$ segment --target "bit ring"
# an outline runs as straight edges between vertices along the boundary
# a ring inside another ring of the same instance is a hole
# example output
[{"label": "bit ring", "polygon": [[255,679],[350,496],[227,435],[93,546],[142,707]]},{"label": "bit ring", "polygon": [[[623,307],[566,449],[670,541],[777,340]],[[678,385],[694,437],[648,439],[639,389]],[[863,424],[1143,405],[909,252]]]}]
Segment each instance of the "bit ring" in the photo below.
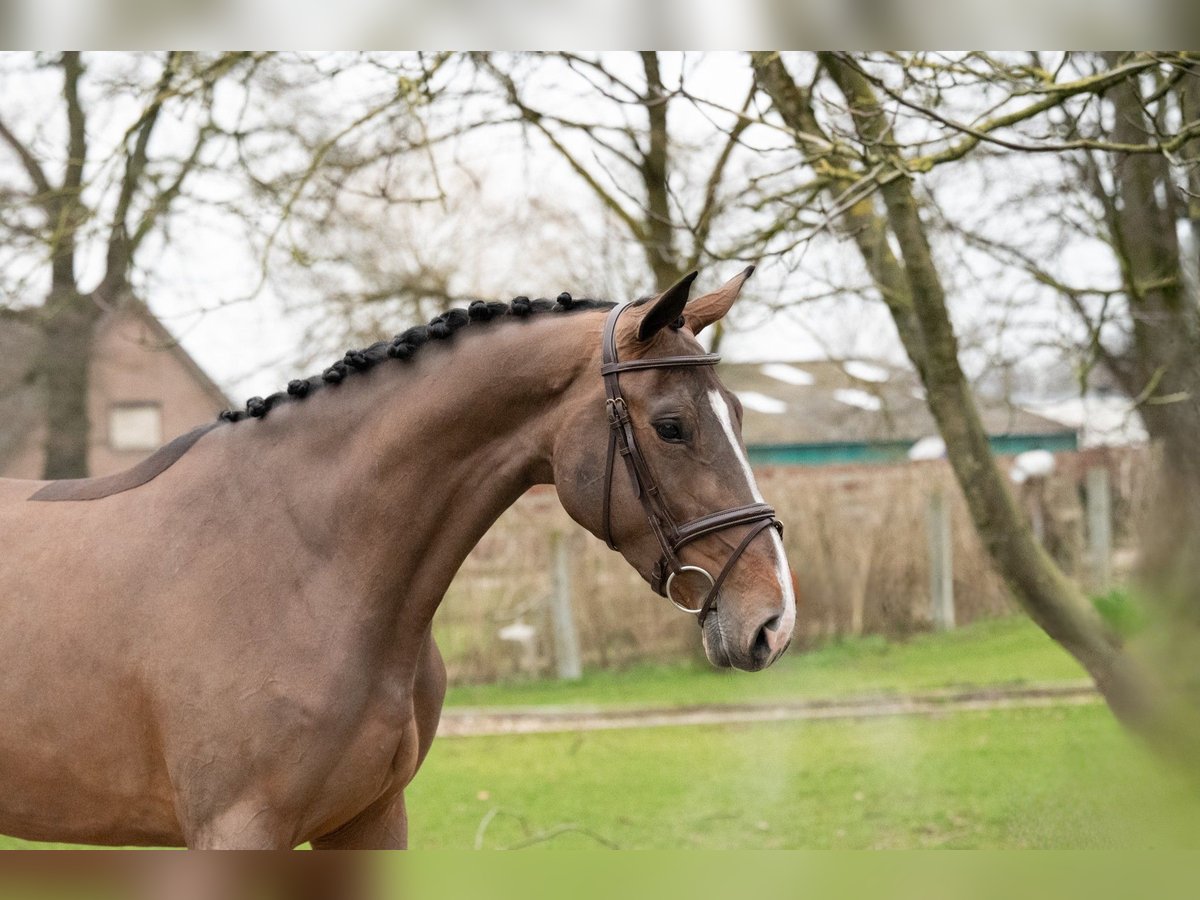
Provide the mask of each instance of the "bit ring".
[{"label": "bit ring", "polygon": [[676,575],[689,571],[698,572],[709,580],[710,592],[715,585],[715,580],[711,574],[703,568],[691,565],[683,565],[676,571],[672,571],[666,581],[664,588],[665,596],[679,609],[687,614],[697,615],[703,610],[703,606],[694,609],[686,606],[677,601],[671,594],[671,586]]}]

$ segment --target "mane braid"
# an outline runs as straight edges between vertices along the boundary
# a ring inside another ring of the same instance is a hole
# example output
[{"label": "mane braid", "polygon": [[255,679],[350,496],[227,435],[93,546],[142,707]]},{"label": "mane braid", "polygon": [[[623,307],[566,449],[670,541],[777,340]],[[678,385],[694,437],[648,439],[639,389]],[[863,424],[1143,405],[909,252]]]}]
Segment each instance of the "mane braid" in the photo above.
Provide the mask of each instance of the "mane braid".
[{"label": "mane braid", "polygon": [[518,296],[509,303],[479,300],[472,301],[466,308],[453,308],[437,316],[426,325],[409,328],[387,341],[379,341],[361,350],[351,349],[319,375],[289,381],[286,390],[263,397],[251,397],[243,410],[226,409],[219,414],[218,421],[237,422],[247,418],[263,418],[280,402],[299,401],[325,386],[338,384],[355,373],[365,372],[388,360],[406,361],[412,358],[420,346],[431,341],[449,339],[463,327],[507,319],[523,320],[532,315],[549,312],[564,313],[588,310],[610,309],[617,304],[610,301],[587,299],[573,299],[569,293],[563,291],[554,301],[543,298],[532,300],[525,296]]}]

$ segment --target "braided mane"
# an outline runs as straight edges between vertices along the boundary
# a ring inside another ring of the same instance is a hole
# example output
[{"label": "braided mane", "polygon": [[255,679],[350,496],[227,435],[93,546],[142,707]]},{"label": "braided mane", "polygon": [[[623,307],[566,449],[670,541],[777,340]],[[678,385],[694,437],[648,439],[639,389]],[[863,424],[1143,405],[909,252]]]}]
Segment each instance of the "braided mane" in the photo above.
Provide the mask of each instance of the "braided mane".
[{"label": "braided mane", "polygon": [[298,401],[324,386],[338,384],[356,372],[364,372],[388,360],[406,361],[412,358],[420,346],[433,340],[449,339],[460,329],[470,324],[482,324],[503,319],[523,320],[532,315],[548,312],[560,313],[613,308],[613,302],[588,299],[573,299],[569,293],[563,292],[553,301],[543,298],[532,300],[524,296],[515,297],[511,303],[475,300],[465,308],[453,308],[437,316],[426,325],[409,328],[387,341],[379,341],[361,350],[351,349],[319,375],[289,381],[286,390],[263,397],[252,397],[246,403],[244,410],[224,410],[217,416],[220,421],[236,422],[246,418],[261,418],[282,401]]}]

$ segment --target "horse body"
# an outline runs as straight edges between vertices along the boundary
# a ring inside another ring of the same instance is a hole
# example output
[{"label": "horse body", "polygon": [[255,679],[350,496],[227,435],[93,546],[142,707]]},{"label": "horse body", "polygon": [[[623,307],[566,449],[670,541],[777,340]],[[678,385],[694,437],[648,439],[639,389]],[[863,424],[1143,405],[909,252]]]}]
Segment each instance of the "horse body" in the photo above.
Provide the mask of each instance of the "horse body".
[{"label": "horse body", "polygon": [[[500,513],[534,483],[556,482],[569,512],[597,534],[599,472],[563,451],[570,422],[596,419],[599,316],[547,316],[425,349],[419,366],[382,366],[262,418],[212,430],[162,474],[137,488],[86,502],[30,502],[39,483],[0,479],[0,722],[0,832],[33,839],[111,844],[286,847],[312,840],[316,846],[404,846],[408,832],[402,794],[429,750],[440,712],[446,676],[431,634],[432,616],[461,562]],[[774,557],[745,568],[751,580],[777,565]]]},{"label": "horse body", "polygon": [[[0,532],[9,564],[0,566],[0,721],[0,832],[32,838],[110,843],[202,843],[216,816],[242,815],[247,823],[221,832],[294,844],[328,834],[412,778],[435,730],[444,676],[429,630],[434,610],[462,559],[494,519],[533,482],[537,445],[525,416],[547,405],[532,386],[554,383],[525,346],[523,370],[513,371],[513,332],[469,340],[472,356],[432,347],[421,368],[432,389],[414,391],[399,370],[372,372],[361,386],[328,392],[262,420],[214,430],[161,476],[134,490],[87,502],[28,503],[37,483],[0,479]],[[471,395],[481,372],[503,359],[513,378]],[[562,349],[563,322],[547,320],[528,326]],[[432,430],[441,453],[428,452]],[[523,396],[505,398],[504,385]]]}]

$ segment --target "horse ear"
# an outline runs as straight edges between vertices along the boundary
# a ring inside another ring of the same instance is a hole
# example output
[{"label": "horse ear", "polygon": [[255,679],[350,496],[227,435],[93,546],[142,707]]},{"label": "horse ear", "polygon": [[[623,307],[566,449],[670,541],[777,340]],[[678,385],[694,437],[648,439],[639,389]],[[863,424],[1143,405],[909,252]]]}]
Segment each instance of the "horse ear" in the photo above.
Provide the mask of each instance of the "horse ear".
[{"label": "horse ear", "polygon": [[645,341],[652,337],[663,328],[679,319],[683,312],[688,300],[691,285],[699,273],[693,271],[682,278],[652,301],[650,308],[642,318],[638,331],[638,339]]},{"label": "horse ear", "polygon": [[707,326],[723,318],[739,295],[745,283],[755,271],[755,267],[751,265],[713,292],[700,296],[686,306],[683,314],[686,326],[695,334],[699,334]]}]

